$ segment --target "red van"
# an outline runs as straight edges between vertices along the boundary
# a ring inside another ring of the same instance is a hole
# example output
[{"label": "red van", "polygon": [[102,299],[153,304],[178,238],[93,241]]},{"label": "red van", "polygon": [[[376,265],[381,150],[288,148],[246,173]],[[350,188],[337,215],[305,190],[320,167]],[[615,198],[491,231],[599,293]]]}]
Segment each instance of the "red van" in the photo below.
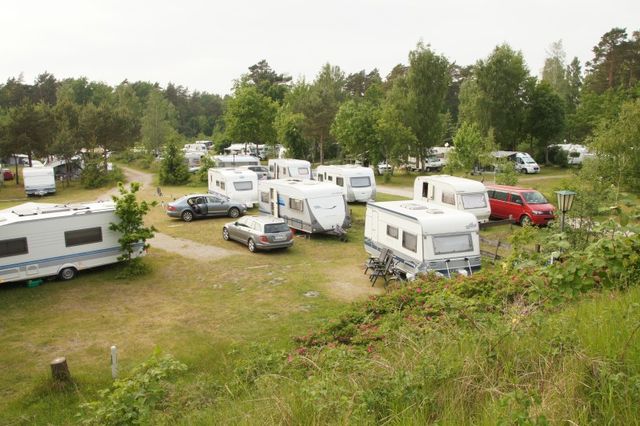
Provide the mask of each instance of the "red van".
[{"label": "red van", "polygon": [[542,225],[546,225],[555,218],[555,207],[549,203],[543,195],[536,190],[502,185],[485,185],[488,193],[491,210],[491,217],[502,219],[506,219],[510,217],[522,225],[529,224]]}]

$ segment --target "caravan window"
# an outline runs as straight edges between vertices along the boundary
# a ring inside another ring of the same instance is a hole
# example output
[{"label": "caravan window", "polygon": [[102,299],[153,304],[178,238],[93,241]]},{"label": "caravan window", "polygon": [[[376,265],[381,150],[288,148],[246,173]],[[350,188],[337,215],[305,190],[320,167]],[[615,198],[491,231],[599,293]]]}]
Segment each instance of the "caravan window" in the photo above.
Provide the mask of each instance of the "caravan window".
[{"label": "caravan window", "polygon": [[472,239],[470,234],[463,234],[461,235],[456,235],[434,236],[433,239],[434,253],[437,255],[472,251],[473,247]]},{"label": "caravan window", "polygon": [[413,234],[403,231],[402,236],[402,247],[411,251],[416,252],[417,252],[417,235]]},{"label": "caravan window", "polygon": [[5,257],[14,256],[24,254],[28,254],[28,247],[26,238],[17,238],[15,239],[0,240],[0,258]]},{"label": "caravan window", "polygon": [[223,190],[225,190],[225,183],[224,181],[220,181],[218,186]]},{"label": "caravan window", "polygon": [[269,203],[269,193],[267,192],[261,192],[260,195],[261,202],[265,203]]},{"label": "caravan window", "polygon": [[294,210],[303,211],[303,201],[298,199],[292,198],[290,198],[289,201],[289,207]]},{"label": "caravan window", "polygon": [[298,175],[309,175],[309,169],[305,167],[302,167],[298,168]]},{"label": "caravan window", "polygon": [[387,236],[397,239],[398,237],[398,228],[390,225],[387,225],[387,231],[386,229]]},{"label": "caravan window", "polygon": [[370,179],[367,175],[363,177],[352,177],[350,180],[352,188],[370,187],[371,185]]},{"label": "caravan window", "polygon": [[234,182],[233,184],[236,191],[246,191],[251,190],[253,189],[253,185],[251,181],[240,181],[238,182]]},{"label": "caravan window", "polygon": [[455,193],[451,192],[442,192],[442,199],[441,197],[442,203],[450,204],[451,205],[455,205]]},{"label": "caravan window", "polygon": [[428,192],[429,186],[428,182],[423,182],[422,189],[422,197],[428,198]]},{"label": "caravan window", "polygon": [[337,177],[336,180],[336,185],[340,186],[344,186],[344,178],[340,177]]},{"label": "caravan window", "polygon": [[71,231],[67,231],[64,233],[65,239],[65,245],[68,247],[101,242],[102,242],[102,230],[100,226],[96,228],[89,228]]},{"label": "caravan window", "polygon": [[317,176],[317,180],[321,182],[323,181],[323,174],[318,174]]},{"label": "caravan window", "polygon": [[478,193],[476,194],[464,194],[461,196],[464,209],[484,208],[487,206],[485,197],[483,193]]}]

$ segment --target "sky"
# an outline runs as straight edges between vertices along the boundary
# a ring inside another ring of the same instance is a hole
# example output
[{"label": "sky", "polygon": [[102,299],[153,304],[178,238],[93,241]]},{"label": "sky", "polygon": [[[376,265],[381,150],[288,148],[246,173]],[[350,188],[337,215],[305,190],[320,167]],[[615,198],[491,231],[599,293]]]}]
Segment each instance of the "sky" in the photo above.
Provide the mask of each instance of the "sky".
[{"label": "sky", "polygon": [[527,2],[516,0],[465,0],[433,2],[428,0],[308,0],[165,1],[113,0],[22,0],[4,3],[0,12],[0,83],[22,74],[25,82],[30,83],[45,70],[57,78],[82,77],[115,85],[124,80],[157,82],[164,87],[170,82],[195,90],[224,95],[232,92],[233,80],[248,72],[248,68],[264,58],[276,72],[312,81],[325,62],[339,66],[346,74],[376,68],[384,78],[396,64],[408,62],[408,55],[420,40],[458,65],[468,65],[487,57],[497,45],[505,43],[522,52],[532,75],[539,75],[551,44],[561,39],[569,62],[576,55],[583,64],[593,58],[592,49],[604,33],[615,27],[626,28],[629,35],[640,28],[640,0],[581,1],[541,0]]}]

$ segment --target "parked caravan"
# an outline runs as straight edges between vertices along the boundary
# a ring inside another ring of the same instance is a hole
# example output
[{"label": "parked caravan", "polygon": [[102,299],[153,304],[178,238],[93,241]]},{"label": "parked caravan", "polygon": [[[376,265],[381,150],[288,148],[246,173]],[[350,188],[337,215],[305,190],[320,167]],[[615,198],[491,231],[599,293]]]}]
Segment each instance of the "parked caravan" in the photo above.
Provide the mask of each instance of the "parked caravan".
[{"label": "parked caravan", "polygon": [[[113,202],[99,202],[86,204],[68,205],[58,205],[46,203],[27,203],[0,211],[0,282],[21,281],[56,275],[61,279],[66,280],[72,279],[78,271],[85,269],[118,262],[118,257],[122,254],[119,242],[120,234],[109,229],[109,224],[118,221]],[[135,246],[134,258],[144,254],[143,243]]]},{"label": "parked caravan", "polygon": [[304,160],[292,159],[271,159],[267,161],[271,179],[298,179],[302,180],[311,179],[311,167],[310,162]]},{"label": "parked caravan", "polygon": [[183,152],[199,152],[203,154],[207,153],[209,148],[206,143],[202,142],[198,142],[190,144],[185,144],[183,148],[182,147]]},{"label": "parked caravan", "polygon": [[214,193],[223,194],[233,201],[240,202],[251,208],[258,203],[258,177],[256,173],[250,170],[243,170],[231,168],[210,168],[208,171],[208,189],[209,193]]},{"label": "parked caravan", "polygon": [[216,168],[237,167],[241,166],[254,165],[260,165],[260,159],[257,157],[249,155],[215,155],[213,158]]},{"label": "parked caravan", "polygon": [[56,186],[54,168],[50,167],[25,167],[23,170],[23,179],[25,191],[28,196],[37,195],[44,195],[56,192]]},{"label": "parked caravan", "polygon": [[277,217],[283,218],[291,228],[308,233],[327,233],[342,236],[346,234],[345,229],[350,226],[350,218],[346,201],[344,197],[342,188],[332,183],[309,180],[285,179],[259,180],[259,208],[261,212]]},{"label": "parked caravan", "polygon": [[414,200],[426,202],[450,209],[455,209],[468,212],[474,214],[480,223],[488,222],[491,212],[489,201],[486,188],[481,182],[469,179],[446,175],[436,175],[432,176],[424,176],[416,178],[414,184]]},{"label": "parked caravan", "polygon": [[550,145],[550,148],[555,147],[567,153],[567,165],[581,165],[585,159],[592,158],[594,157],[594,154],[590,152],[586,146],[577,144],[559,144],[555,145]]},{"label": "parked caravan", "polygon": [[334,165],[324,166],[322,165],[317,168],[316,179],[320,181],[332,182],[341,187],[347,202],[365,202],[375,200],[376,190],[376,184],[373,171],[371,168],[355,165]]},{"label": "parked caravan", "polygon": [[402,271],[410,280],[418,273],[434,271],[449,277],[455,274],[469,275],[481,268],[481,261],[479,239],[479,226],[474,215],[467,212],[443,209],[439,206],[415,200],[403,200],[397,201],[368,203],[365,218],[365,250],[372,256],[379,256],[382,249],[386,249],[392,252],[396,270]]}]

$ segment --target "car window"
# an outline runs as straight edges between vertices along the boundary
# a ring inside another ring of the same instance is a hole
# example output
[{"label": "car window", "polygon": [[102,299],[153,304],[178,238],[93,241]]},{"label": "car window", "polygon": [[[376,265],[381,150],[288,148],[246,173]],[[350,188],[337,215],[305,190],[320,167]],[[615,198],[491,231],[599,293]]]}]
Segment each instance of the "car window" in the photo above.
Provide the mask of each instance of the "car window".
[{"label": "car window", "polygon": [[274,223],[272,224],[265,224],[265,233],[287,232],[289,229],[288,225],[285,223]]},{"label": "car window", "polygon": [[527,192],[523,193],[524,199],[530,204],[544,204],[548,203],[548,202],[544,196],[540,193],[536,191],[531,191],[533,192]]},{"label": "car window", "polygon": [[495,190],[493,193],[493,198],[497,200],[504,201],[508,200],[507,199],[508,194],[506,192]]},{"label": "car window", "polygon": [[522,197],[520,195],[516,194],[511,194],[511,197],[510,201],[514,203],[522,205],[523,203]]},{"label": "car window", "polygon": [[216,198],[214,197],[207,197],[207,202],[210,203],[214,203],[216,202]]}]

